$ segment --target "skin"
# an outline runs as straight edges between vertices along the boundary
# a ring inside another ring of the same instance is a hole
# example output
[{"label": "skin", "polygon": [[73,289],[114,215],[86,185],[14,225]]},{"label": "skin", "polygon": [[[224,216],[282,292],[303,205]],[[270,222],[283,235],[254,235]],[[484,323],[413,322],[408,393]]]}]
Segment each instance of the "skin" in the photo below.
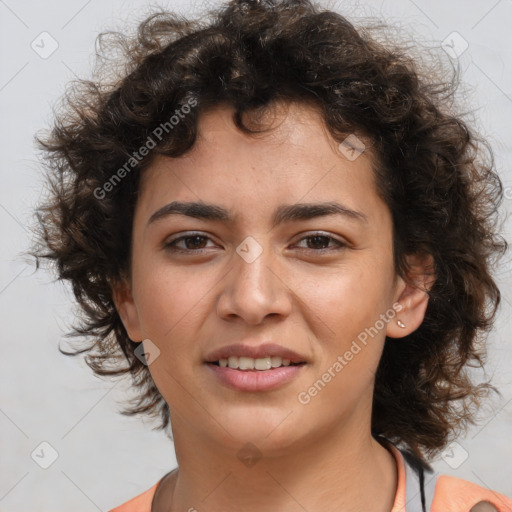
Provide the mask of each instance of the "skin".
[{"label": "skin", "polygon": [[[237,130],[231,119],[233,108],[222,104],[199,117],[199,137],[190,152],[179,158],[157,156],[143,174],[134,218],[131,275],[114,289],[115,304],[132,341],[150,339],[161,351],[149,366],[154,381],[170,408],[174,441],[179,470],[165,477],[156,494],[152,510],[178,511],[205,510],[212,512],[229,510],[293,512],[391,510],[398,482],[394,456],[371,436],[371,407],[375,374],[386,336],[402,337],[417,329],[423,320],[428,300],[424,273],[431,262],[411,258],[417,286],[411,286],[395,274],[393,265],[391,212],[377,194],[372,168],[373,158],[368,140],[366,150],[352,162],[340,151],[312,104],[276,104],[268,121],[274,129],[262,136],[248,136]],[[308,363],[294,380],[274,391],[248,393],[223,387],[203,362],[209,352],[222,346],[250,339],[256,344],[268,338],[303,355]],[[306,406],[298,402],[297,394],[308,389],[350,346],[359,333],[372,326],[396,302],[403,308]],[[365,214],[366,223],[340,214],[292,221],[272,228],[272,214],[278,205],[334,201]],[[234,222],[203,220],[181,215],[167,216],[147,225],[153,212],[175,200],[208,202],[222,206],[234,213]],[[250,235],[260,244],[263,253],[251,263],[246,262],[235,250]],[[251,468],[241,462],[236,453],[250,441],[262,457]],[[195,231],[210,238],[177,242],[186,253],[172,252],[164,243]],[[319,231],[328,239],[310,239]],[[407,327],[398,327],[398,317]],[[336,240],[346,244],[338,249]]]}]

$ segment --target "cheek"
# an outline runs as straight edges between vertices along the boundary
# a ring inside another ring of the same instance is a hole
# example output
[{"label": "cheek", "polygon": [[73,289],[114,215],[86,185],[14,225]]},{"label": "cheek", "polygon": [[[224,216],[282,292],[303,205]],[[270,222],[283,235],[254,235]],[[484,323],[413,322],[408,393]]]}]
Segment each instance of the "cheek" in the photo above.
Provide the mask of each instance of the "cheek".
[{"label": "cheek", "polygon": [[148,258],[143,265],[139,265],[138,270],[134,272],[133,276],[139,314],[142,327],[147,337],[152,337],[164,343],[174,332],[179,327],[186,324],[190,325],[190,321],[208,298],[208,294],[214,284],[214,279],[209,277],[207,272],[199,272],[191,266],[189,268],[173,266],[160,256],[156,258]]},{"label": "cheek", "polygon": [[[320,375],[326,373],[325,378],[330,380],[323,393],[322,403],[336,403],[342,395],[346,403],[354,405],[360,398],[370,396],[375,374],[381,357],[385,339],[385,326],[378,316],[386,310],[383,290],[375,280],[358,273],[335,280],[332,279],[325,283],[319,282],[315,293],[310,295],[308,305],[321,320],[319,324],[324,335],[318,331],[316,337],[323,346],[319,354],[319,363]],[[322,407],[319,400],[318,407]]]},{"label": "cheek", "polygon": [[297,281],[296,291],[306,308],[315,313],[335,335],[346,337],[357,333],[361,328],[368,327],[373,324],[385,307],[387,295],[383,280],[372,269],[352,268],[339,268],[329,273],[317,273],[312,279]]},{"label": "cheek", "polygon": [[147,263],[137,276],[138,306],[143,335],[156,344],[160,352],[159,356],[149,367],[153,381],[168,404],[178,411],[184,410],[191,405],[186,401],[190,399],[189,394],[183,392],[183,384],[193,380],[193,367],[190,363],[191,358],[195,358],[196,347],[194,342],[198,337],[200,325],[205,314],[205,308],[210,308],[208,291],[212,289],[212,284],[205,274],[173,268],[169,264],[151,265]]},{"label": "cheek", "polygon": [[323,348],[320,354],[320,368],[329,369],[341,355],[343,370],[339,373],[345,376],[338,379],[333,388],[341,387],[348,394],[367,387],[371,383],[380,359],[385,339],[386,323],[382,321],[380,315],[386,313],[388,292],[388,283],[386,269],[380,268],[376,264],[340,269],[330,274],[318,275],[306,285],[302,284],[302,300],[307,307],[302,311],[309,316],[308,322],[314,322],[317,327],[315,337],[322,342]]}]

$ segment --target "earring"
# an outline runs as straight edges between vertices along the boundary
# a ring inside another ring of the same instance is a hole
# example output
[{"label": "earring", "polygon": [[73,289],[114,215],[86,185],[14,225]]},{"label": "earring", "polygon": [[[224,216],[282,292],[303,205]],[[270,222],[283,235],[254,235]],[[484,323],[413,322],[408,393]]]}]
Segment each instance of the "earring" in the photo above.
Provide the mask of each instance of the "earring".
[{"label": "earring", "polygon": [[404,323],[400,320],[397,320],[397,323],[399,327],[404,328],[406,327]]}]

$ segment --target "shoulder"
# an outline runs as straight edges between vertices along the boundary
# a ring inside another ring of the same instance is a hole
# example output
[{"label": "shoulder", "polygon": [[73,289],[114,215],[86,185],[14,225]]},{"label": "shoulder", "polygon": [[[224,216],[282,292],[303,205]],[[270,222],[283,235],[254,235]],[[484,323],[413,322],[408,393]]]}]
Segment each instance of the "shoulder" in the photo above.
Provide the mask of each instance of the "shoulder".
[{"label": "shoulder", "polygon": [[151,512],[151,504],[156,491],[157,487],[161,480],[156,483],[149,489],[128,501],[121,505],[115,508],[110,510],[109,512]]},{"label": "shoulder", "polygon": [[[494,506],[500,512],[512,512],[512,499],[504,495],[469,481],[455,477],[445,475],[441,475],[437,477],[431,509],[431,512],[470,512],[472,508],[481,502],[487,502]],[[485,511],[485,508],[476,508],[475,512]]]},{"label": "shoulder", "polygon": [[393,512],[418,512],[424,510],[431,512],[512,512],[512,499],[504,495],[467,480],[437,473],[429,466],[423,463],[409,452],[388,444],[397,461],[398,477],[398,485]]}]

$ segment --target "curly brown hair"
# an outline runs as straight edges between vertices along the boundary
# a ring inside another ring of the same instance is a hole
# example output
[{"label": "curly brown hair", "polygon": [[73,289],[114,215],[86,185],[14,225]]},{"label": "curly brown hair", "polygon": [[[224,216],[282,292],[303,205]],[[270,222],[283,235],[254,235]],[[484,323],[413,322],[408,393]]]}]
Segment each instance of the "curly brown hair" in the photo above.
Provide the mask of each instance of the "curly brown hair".
[{"label": "curly brown hair", "polygon": [[[497,227],[502,188],[488,143],[472,131],[453,107],[458,78],[457,70],[447,79],[419,67],[405,46],[380,42],[368,27],[357,29],[340,14],[313,5],[307,0],[262,1],[238,0],[222,6],[203,21],[190,20],[168,11],[155,12],[138,25],[137,34],[130,37],[114,32],[99,35],[99,55],[112,48],[123,51],[120,67],[106,59],[104,79],[80,80],[67,92],[50,133],[37,139],[43,153],[50,191],[49,199],[37,209],[39,241],[33,252],[39,265],[43,258],[55,263],[59,278],[70,282],[79,307],[79,323],[68,335],[91,341],[74,352],[60,351],[71,356],[87,352],[86,362],[98,376],[130,374],[138,395],[122,413],[161,416],[160,430],[169,425],[170,409],[154,384],[148,368],[133,353],[138,344],[129,339],[113,301],[113,287],[130,273],[131,231],[140,175],[157,154],[177,157],[186,153],[195,143],[199,115],[223,102],[235,106],[234,123],[247,134],[257,132],[244,124],[242,114],[270,106],[274,100],[312,102],[322,114],[326,126],[337,141],[356,131],[372,141],[374,173],[379,192],[391,211],[394,227],[394,263],[397,274],[412,283],[406,255],[432,255],[436,280],[429,292],[429,303],[422,325],[404,339],[387,338],[376,376],[371,433],[405,445],[422,460],[431,457],[474,420],[476,408],[493,387],[488,382],[473,384],[468,367],[483,367],[486,335],[492,326],[501,295],[491,273],[493,265],[508,248]],[[134,157],[151,137],[156,147],[135,162]],[[193,105],[174,127],[168,121],[188,105]]]}]

